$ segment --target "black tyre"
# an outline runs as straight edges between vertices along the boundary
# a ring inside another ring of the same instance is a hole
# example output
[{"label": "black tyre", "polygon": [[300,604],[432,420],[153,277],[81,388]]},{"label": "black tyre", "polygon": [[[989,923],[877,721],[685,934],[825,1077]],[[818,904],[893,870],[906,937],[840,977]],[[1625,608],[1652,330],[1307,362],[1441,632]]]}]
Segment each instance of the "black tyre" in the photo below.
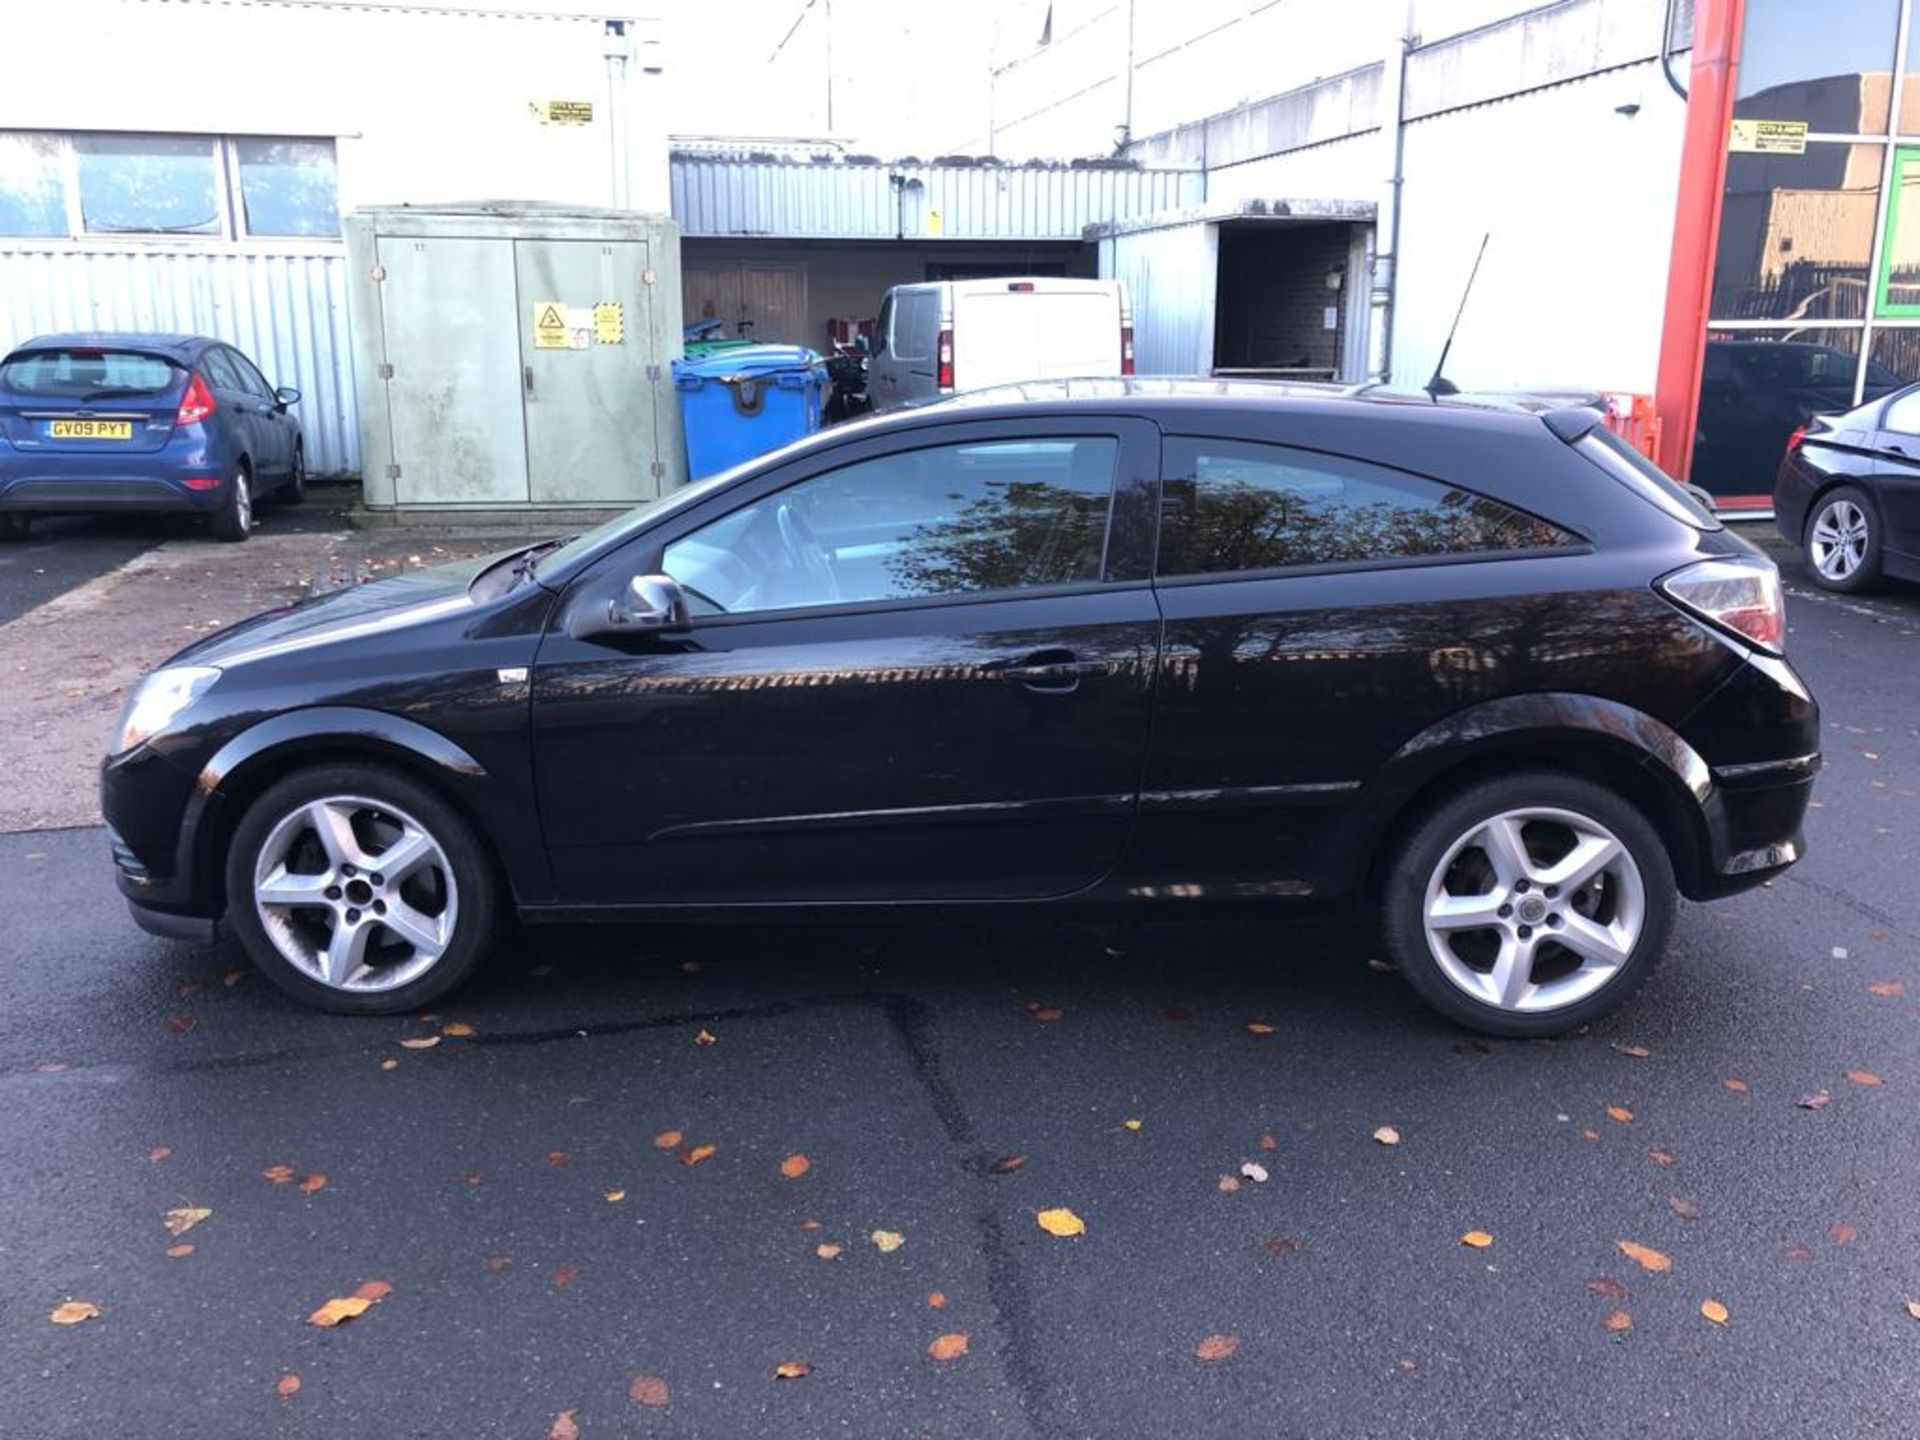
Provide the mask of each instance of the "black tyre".
[{"label": "black tyre", "polygon": [[244,462],[237,467],[228,487],[228,492],[222,508],[214,514],[209,528],[216,539],[228,542],[243,542],[250,536],[253,528],[253,496],[251,471]]},{"label": "black tyre", "polygon": [[1873,499],[1856,486],[1841,485],[1821,495],[1809,512],[1803,537],[1803,552],[1811,579],[1822,588],[1841,593],[1860,593],[1876,587],[1882,578],[1884,526]]},{"label": "black tyre", "polygon": [[297,442],[293,452],[291,472],[280,493],[280,497],[286,504],[301,504],[307,497],[307,479],[303,445]]},{"label": "black tyre", "polygon": [[1474,784],[1445,801],[1419,822],[1393,858],[1384,893],[1386,938],[1399,968],[1420,995],[1441,1014],[1493,1036],[1530,1037],[1560,1034],[1601,1017],[1625,1002],[1650,974],[1669,937],[1678,900],[1671,861],[1657,830],[1635,806],[1599,784],[1557,772],[1539,771]]},{"label": "black tyre", "polygon": [[485,841],[465,817],[426,785],[382,765],[334,764],[301,771],[274,784],[250,806],[235,829],[226,864],[229,923],[255,963],[280,989],[320,1009],[348,1014],[387,1014],[419,1009],[458,987],[478,969],[499,927],[500,892]]}]

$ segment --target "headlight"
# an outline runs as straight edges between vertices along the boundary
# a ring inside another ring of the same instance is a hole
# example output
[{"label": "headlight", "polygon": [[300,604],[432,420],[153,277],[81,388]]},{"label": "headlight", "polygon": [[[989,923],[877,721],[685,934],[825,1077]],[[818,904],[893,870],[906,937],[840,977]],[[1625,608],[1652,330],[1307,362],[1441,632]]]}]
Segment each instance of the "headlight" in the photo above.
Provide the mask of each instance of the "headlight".
[{"label": "headlight", "polygon": [[110,754],[122,754],[164,730],[173,720],[211,687],[221,673],[216,667],[181,666],[160,669],[147,676],[133,692],[122,713]]}]

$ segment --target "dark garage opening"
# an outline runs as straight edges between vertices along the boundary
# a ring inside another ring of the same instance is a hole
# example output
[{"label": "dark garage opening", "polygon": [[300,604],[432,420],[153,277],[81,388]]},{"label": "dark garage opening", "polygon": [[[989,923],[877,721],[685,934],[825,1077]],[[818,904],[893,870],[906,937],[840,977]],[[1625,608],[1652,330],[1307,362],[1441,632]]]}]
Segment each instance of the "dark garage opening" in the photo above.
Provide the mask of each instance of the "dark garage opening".
[{"label": "dark garage opening", "polygon": [[1345,223],[1266,222],[1222,224],[1219,238],[1214,369],[1217,374],[1261,374],[1313,380],[1334,380],[1340,369],[1345,324],[1344,299],[1352,227]]}]

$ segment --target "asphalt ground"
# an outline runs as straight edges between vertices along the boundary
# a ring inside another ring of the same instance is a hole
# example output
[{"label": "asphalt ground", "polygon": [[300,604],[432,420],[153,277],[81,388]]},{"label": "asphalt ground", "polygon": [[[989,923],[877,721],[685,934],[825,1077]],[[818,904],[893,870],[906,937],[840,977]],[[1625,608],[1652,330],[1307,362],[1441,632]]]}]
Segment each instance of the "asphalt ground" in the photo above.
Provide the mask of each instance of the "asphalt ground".
[{"label": "asphalt ground", "polygon": [[[435,1019],[347,1020],[306,1013],[251,974],[233,949],[200,950],[142,936],[114,900],[103,838],[93,829],[0,835],[0,1433],[9,1436],[771,1436],[1910,1436],[1920,1405],[1920,1025],[1920,894],[1912,879],[1920,779],[1920,592],[1840,602],[1793,584],[1791,652],[1826,707],[1828,754],[1804,863],[1769,887],[1711,907],[1684,906],[1667,963],[1621,1016],[1560,1042],[1476,1041],[1420,1008],[1362,924],[675,928],[530,931]],[[392,1291],[337,1329],[307,1324],[310,1312],[372,1280]],[[1086,1233],[1057,1238],[1036,1217],[1069,1208]],[[212,1212],[177,1237],[162,1222],[187,1206]],[[101,1312],[69,1327],[48,1318],[68,1300]],[[965,1353],[937,1360],[928,1347],[963,1334]]]}]

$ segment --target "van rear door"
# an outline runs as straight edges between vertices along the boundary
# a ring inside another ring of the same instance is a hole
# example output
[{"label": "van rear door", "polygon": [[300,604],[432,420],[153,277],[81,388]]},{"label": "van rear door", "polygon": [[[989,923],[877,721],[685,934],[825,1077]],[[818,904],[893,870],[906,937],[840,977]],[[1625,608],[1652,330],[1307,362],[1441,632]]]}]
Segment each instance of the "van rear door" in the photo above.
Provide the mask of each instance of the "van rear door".
[{"label": "van rear door", "polygon": [[1035,278],[961,282],[954,284],[954,388],[961,391],[1026,380],[1121,375],[1123,312],[1120,289],[1116,282]]}]

